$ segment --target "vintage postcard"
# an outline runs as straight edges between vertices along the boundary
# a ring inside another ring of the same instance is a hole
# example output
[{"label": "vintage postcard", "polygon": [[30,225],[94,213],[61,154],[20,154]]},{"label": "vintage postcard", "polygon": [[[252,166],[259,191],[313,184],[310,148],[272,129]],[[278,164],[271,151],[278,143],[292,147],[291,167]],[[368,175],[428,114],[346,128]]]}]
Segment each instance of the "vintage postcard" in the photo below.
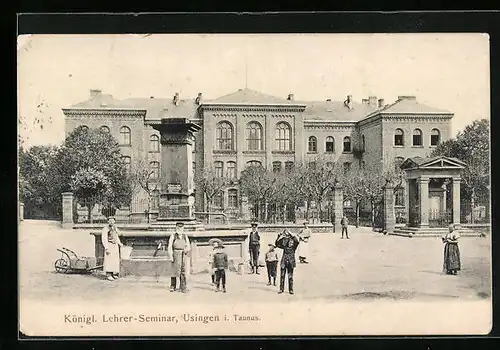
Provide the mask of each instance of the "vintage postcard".
[{"label": "vintage postcard", "polygon": [[19,332],[28,336],[178,336],[441,335],[488,334],[492,326],[489,39],[487,34],[300,34],[36,35],[18,36],[19,234]]}]

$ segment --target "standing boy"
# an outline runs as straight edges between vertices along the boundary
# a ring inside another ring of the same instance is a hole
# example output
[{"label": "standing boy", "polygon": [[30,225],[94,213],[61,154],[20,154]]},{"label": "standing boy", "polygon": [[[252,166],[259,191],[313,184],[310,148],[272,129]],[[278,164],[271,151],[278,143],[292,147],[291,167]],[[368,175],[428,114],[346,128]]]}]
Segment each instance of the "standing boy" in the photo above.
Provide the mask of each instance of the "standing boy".
[{"label": "standing boy", "polygon": [[273,286],[276,286],[276,277],[278,260],[278,256],[276,251],[275,250],[275,245],[273,244],[269,244],[269,251],[266,253],[265,258],[268,276],[268,284],[266,285],[270,286],[271,284],[271,278],[273,281]]},{"label": "standing boy", "polygon": [[226,269],[228,269],[228,257],[226,253],[223,249],[224,247],[222,243],[218,243],[217,246],[216,251],[213,258],[213,264],[215,272],[216,282],[217,287],[216,292],[220,292],[220,284],[222,280],[223,293],[226,293]]}]

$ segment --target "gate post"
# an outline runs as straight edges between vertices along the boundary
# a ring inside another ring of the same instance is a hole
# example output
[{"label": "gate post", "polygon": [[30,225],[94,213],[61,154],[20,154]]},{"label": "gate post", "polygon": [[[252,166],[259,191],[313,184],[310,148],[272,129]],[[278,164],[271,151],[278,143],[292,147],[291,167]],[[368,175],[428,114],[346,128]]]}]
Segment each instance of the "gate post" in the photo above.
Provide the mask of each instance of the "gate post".
[{"label": "gate post", "polygon": [[23,221],[24,219],[24,204],[23,202],[19,202],[19,221]]},{"label": "gate post", "polygon": [[343,202],[343,191],[342,186],[340,183],[336,182],[333,189],[333,205],[334,227],[334,232],[340,232],[341,230],[341,225],[340,223],[343,216],[343,209],[344,211]]},{"label": "gate post", "polygon": [[383,206],[383,228],[386,233],[394,233],[395,224],[394,203],[394,188],[391,182],[387,181],[383,188],[383,195],[384,199]]},{"label": "gate post", "polygon": [[62,194],[62,227],[65,228],[73,228],[73,193],[71,192],[65,192],[63,193]]}]

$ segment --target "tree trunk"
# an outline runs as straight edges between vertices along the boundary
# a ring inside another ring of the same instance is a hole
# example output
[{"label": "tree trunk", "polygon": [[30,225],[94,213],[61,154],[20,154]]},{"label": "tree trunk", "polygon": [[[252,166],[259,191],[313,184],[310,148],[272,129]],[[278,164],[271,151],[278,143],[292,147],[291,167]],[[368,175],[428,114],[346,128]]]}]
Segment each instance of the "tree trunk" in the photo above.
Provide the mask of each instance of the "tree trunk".
[{"label": "tree trunk", "polygon": [[211,220],[209,219],[211,218],[210,213],[211,208],[210,201],[207,197],[206,209],[207,215],[207,224],[210,224]]},{"label": "tree trunk", "polygon": [[371,200],[371,217],[372,225],[372,229],[375,229],[375,207],[374,202],[375,201]]},{"label": "tree trunk", "polygon": [[92,204],[88,204],[87,209],[88,207],[88,218],[91,225],[93,222],[92,212],[93,206]]},{"label": "tree trunk", "polygon": [[322,221],[322,204],[321,202],[322,200],[320,196],[318,199],[318,206],[317,204],[318,210],[318,223],[321,223]]},{"label": "tree trunk", "polygon": [[287,209],[287,205],[285,204],[282,209],[283,211],[282,222],[284,225],[286,221]]},{"label": "tree trunk", "polygon": [[307,200],[306,201],[306,211],[304,220],[305,218],[306,222],[309,218],[310,208],[310,203],[309,199]]},{"label": "tree trunk", "polygon": [[148,195],[148,199],[147,216],[147,221],[148,225],[150,223],[151,211],[151,195]]}]

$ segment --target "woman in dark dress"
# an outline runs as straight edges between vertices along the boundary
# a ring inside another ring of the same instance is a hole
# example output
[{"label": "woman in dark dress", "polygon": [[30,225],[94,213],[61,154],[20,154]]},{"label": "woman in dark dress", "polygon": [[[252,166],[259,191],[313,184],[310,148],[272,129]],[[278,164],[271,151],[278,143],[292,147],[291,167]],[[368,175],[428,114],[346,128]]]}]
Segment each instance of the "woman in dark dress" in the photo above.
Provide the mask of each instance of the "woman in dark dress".
[{"label": "woman in dark dress", "polygon": [[442,236],[442,241],[444,244],[444,256],[443,271],[450,275],[457,275],[461,268],[460,253],[458,245],[458,241],[461,235],[455,229],[455,227],[452,223],[449,227],[449,232]]}]

